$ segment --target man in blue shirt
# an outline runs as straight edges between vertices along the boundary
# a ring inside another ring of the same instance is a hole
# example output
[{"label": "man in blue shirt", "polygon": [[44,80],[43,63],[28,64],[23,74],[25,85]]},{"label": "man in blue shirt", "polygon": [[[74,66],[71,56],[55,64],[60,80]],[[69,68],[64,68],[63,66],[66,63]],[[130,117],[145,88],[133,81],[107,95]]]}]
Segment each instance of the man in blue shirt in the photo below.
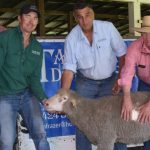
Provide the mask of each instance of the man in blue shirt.
[{"label": "man in blue shirt", "polygon": [[[120,90],[115,73],[116,68],[117,58],[119,59],[119,69],[118,78],[120,75],[120,71],[124,63],[124,58],[126,51],[126,47],[124,42],[119,33],[112,23],[106,21],[102,21],[94,20],[94,13],[91,5],[83,2],[75,4],[73,13],[76,21],[79,24],[75,26],[67,37],[65,41],[65,55],[63,68],[64,70],[62,77],[61,87],[64,88],[69,89],[71,85],[75,73],[76,75],[76,90],[79,95],[84,96],[90,98],[97,98],[105,95],[118,94]],[[92,150],[91,145],[87,138],[77,129],[76,136],[76,146],[77,150]],[[126,150],[126,144],[115,144],[115,150]]]}]

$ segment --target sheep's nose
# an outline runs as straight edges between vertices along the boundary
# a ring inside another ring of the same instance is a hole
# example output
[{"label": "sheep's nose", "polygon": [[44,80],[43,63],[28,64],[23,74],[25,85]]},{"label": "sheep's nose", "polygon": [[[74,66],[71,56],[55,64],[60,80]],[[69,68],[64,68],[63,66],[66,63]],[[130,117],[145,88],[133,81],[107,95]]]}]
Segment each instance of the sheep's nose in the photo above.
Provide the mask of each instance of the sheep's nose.
[{"label": "sheep's nose", "polygon": [[49,104],[48,103],[45,104],[48,108]]}]

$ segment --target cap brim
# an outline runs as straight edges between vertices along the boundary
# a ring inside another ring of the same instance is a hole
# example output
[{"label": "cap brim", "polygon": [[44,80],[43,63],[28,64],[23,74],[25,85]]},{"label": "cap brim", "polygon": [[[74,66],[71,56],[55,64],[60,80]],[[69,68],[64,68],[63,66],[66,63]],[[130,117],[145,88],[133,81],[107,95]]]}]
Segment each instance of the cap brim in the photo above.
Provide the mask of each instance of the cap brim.
[{"label": "cap brim", "polygon": [[150,33],[150,27],[143,27],[139,28],[133,28],[133,30],[141,33]]}]

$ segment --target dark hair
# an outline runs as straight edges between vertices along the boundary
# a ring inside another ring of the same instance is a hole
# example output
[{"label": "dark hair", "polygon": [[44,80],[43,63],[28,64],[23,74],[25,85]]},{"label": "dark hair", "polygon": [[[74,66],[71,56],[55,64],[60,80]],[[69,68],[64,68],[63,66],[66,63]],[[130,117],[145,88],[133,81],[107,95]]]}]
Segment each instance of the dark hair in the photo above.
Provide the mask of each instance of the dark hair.
[{"label": "dark hair", "polygon": [[36,5],[34,4],[28,4],[30,3],[23,5],[21,9],[20,10],[20,15],[27,14],[30,12],[36,12],[38,16],[39,17],[40,17],[40,13]]},{"label": "dark hair", "polygon": [[83,0],[79,1],[78,1],[74,4],[73,11],[75,11],[79,9],[82,9],[86,7],[92,8],[92,4],[88,2],[82,1]]}]

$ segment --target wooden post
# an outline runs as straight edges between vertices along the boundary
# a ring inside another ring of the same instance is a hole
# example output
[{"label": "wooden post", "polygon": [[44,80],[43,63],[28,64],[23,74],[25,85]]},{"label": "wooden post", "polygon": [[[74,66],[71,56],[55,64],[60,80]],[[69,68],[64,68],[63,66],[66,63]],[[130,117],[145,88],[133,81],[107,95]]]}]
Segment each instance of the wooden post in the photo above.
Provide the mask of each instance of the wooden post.
[{"label": "wooden post", "polygon": [[68,17],[68,32],[70,32],[73,27],[73,18],[74,20],[73,16],[73,12],[71,11],[70,11]]},{"label": "wooden post", "polygon": [[43,4],[45,4],[44,0],[36,0],[36,3],[39,9],[40,13],[39,23],[37,29],[37,35],[40,36],[45,36],[45,5]]}]

